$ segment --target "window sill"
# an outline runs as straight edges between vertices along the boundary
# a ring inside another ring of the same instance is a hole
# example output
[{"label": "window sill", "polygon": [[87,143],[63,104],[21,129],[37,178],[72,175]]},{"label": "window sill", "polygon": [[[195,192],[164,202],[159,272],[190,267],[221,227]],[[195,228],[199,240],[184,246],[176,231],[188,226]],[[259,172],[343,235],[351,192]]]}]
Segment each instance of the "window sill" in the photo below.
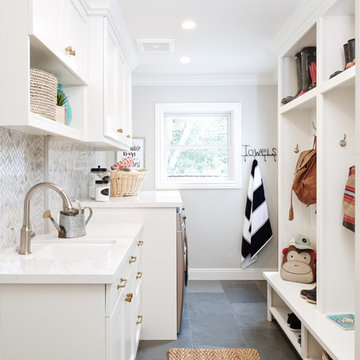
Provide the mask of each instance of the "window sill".
[{"label": "window sill", "polygon": [[210,183],[212,184],[200,183],[176,184],[160,183],[162,184],[156,184],[155,188],[159,190],[167,190],[196,189],[241,189],[241,185],[237,183],[217,183],[219,184]]}]

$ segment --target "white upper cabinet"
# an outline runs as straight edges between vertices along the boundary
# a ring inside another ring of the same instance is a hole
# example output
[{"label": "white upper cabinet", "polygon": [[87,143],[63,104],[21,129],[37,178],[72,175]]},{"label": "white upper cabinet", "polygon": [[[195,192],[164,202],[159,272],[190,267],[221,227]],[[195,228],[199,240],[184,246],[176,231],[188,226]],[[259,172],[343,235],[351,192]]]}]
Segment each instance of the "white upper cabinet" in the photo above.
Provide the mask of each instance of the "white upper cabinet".
[{"label": "white upper cabinet", "polygon": [[131,127],[129,126],[131,122],[131,113],[128,112],[131,107],[131,99],[128,94],[131,92],[131,84],[128,79],[131,78],[131,73],[128,68],[113,30],[108,20],[105,17],[104,24],[104,136],[108,137],[116,141],[126,141],[125,137],[130,139],[131,135]]},{"label": "white upper cabinet", "polygon": [[88,142],[94,143],[97,147],[102,148],[110,147],[124,149],[128,148],[131,144],[131,125],[132,121],[131,116],[131,71],[126,59],[119,40],[113,27],[108,18],[103,16],[92,16],[90,20],[89,32],[91,40],[89,44],[89,82],[88,95],[89,99],[88,104]]},{"label": "white upper cabinet", "polygon": [[33,7],[32,26],[30,33],[38,39],[69,67],[82,78],[85,79],[87,66],[86,62],[88,38],[87,21],[87,15],[86,11],[79,0],[32,0]]},{"label": "white upper cabinet", "polygon": [[86,78],[87,72],[87,59],[88,37],[88,25],[86,12],[79,0],[67,0],[67,10],[66,29],[65,50],[71,64],[75,70]]},{"label": "white upper cabinet", "polygon": [[[24,0],[19,3],[14,1],[0,2],[0,47],[12,56],[3,57],[0,69],[0,105],[3,110],[0,120],[0,127],[10,128],[32,134],[60,136],[72,140],[88,142],[100,149],[127,149],[131,143],[131,72],[137,62],[136,54],[123,23],[120,9],[111,6],[111,1],[100,1],[94,2],[83,0]],[[69,100],[72,117],[67,120],[67,125],[53,120],[53,115],[48,118],[30,111],[30,68],[38,69],[54,74]]]},{"label": "white upper cabinet", "polygon": [[31,33],[34,35],[56,54],[59,55],[64,54],[64,45],[65,5],[65,1],[39,0],[32,0],[32,29]]}]

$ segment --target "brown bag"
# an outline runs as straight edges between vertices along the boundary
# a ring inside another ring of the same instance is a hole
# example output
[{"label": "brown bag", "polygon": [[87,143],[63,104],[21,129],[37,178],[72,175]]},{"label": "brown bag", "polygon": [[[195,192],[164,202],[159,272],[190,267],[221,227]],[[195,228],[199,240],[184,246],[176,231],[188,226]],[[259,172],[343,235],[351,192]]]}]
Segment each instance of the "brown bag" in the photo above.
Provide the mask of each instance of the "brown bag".
[{"label": "brown bag", "polygon": [[301,152],[301,153],[297,162],[295,171],[295,175],[291,191],[291,203],[289,213],[289,220],[293,220],[294,216],[293,210],[292,195],[293,190],[300,201],[306,205],[316,204],[316,135],[314,138],[313,149]]}]

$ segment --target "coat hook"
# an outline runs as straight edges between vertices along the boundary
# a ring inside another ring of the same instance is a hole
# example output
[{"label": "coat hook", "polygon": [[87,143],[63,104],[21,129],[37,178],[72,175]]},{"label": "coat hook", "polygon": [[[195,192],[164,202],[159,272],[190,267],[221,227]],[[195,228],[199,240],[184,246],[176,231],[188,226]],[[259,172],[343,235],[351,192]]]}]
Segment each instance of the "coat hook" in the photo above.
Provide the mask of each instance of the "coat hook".
[{"label": "coat hook", "polygon": [[317,129],[315,125],[314,121],[312,121],[312,126],[315,131],[317,131]]},{"label": "coat hook", "polygon": [[342,147],[346,147],[347,143],[346,138],[346,134],[344,134],[344,137],[341,141],[340,139],[339,145]]},{"label": "coat hook", "polygon": [[296,146],[294,150],[294,153],[299,153],[299,147],[297,143]]}]

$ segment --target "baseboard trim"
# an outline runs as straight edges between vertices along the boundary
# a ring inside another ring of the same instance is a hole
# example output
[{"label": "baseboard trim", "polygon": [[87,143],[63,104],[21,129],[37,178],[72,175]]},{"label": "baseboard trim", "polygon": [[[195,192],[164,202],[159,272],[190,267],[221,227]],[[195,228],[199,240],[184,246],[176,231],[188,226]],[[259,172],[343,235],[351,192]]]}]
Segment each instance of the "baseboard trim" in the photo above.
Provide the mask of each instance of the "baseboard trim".
[{"label": "baseboard trim", "polygon": [[189,280],[264,280],[263,272],[277,271],[277,268],[271,268],[249,269],[243,270],[240,268],[189,268]]}]

